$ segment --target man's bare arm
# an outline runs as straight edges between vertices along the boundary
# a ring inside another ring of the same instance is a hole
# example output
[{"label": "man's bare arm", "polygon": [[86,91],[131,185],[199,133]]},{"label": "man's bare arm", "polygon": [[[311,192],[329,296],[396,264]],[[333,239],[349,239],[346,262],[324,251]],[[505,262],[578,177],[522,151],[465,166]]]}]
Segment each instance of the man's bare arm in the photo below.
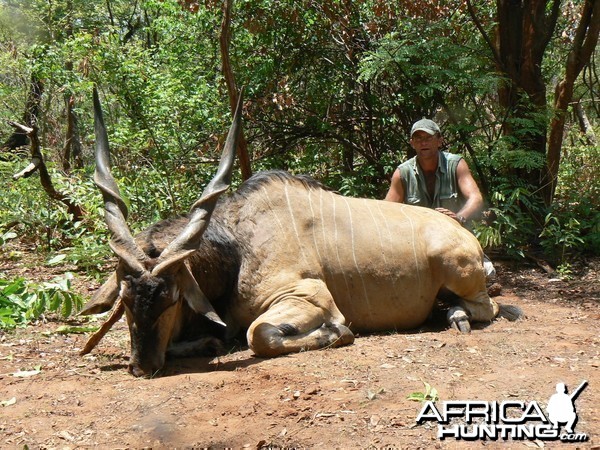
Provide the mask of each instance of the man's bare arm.
[{"label": "man's bare arm", "polygon": [[401,177],[399,169],[396,169],[393,175],[391,180],[390,187],[386,195],[385,200],[387,201],[403,203],[405,199],[405,195]]},{"label": "man's bare arm", "polygon": [[469,169],[468,165],[464,159],[462,159],[457,166],[457,179],[459,190],[466,200],[465,203],[457,215],[462,217],[467,220],[476,218],[483,211],[483,197]]}]

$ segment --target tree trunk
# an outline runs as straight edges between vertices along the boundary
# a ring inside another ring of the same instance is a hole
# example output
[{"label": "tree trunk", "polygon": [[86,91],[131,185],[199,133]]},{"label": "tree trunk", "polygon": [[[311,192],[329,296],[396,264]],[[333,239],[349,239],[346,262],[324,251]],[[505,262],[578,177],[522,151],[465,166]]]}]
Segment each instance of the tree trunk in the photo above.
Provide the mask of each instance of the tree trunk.
[{"label": "tree trunk", "polygon": [[14,175],[12,179],[27,178],[37,171],[40,173],[40,181],[46,193],[52,198],[61,202],[66,205],[69,213],[72,214],[74,222],[81,221],[84,217],[84,211],[82,207],[72,202],[69,197],[55,189],[43,158],[37,133],[37,127],[29,127],[13,122],[10,124],[23,133],[27,135],[31,142],[31,162],[29,166],[20,172]]},{"label": "tree trunk", "polygon": [[575,112],[580,129],[583,135],[585,136],[586,144],[592,146],[597,146],[598,144],[596,136],[591,124],[583,107],[579,100],[574,106]]},{"label": "tree trunk", "polygon": [[63,150],[62,161],[63,169],[66,173],[70,172],[72,165],[71,163],[74,162],[76,168],[83,168],[82,149],[81,141],[79,136],[77,118],[74,109],[74,96],[70,96],[70,98],[66,99],[67,123],[67,127],[64,147]]},{"label": "tree trunk", "polygon": [[[544,114],[547,108],[546,95],[546,86],[541,69],[545,50],[554,31],[560,2],[554,0],[550,14],[547,15],[547,0],[498,0],[497,5],[498,20],[497,35],[498,68],[507,75],[509,81],[500,88],[499,95],[501,106],[510,112],[511,121],[504,124],[503,133],[515,137],[521,150],[532,151],[545,156],[546,150],[546,124],[536,119],[535,114]],[[519,178],[527,180],[532,186],[541,187],[546,169],[542,167],[532,170],[514,168],[512,173]],[[519,127],[523,123],[530,123],[534,121],[535,126]]]},{"label": "tree trunk", "polygon": [[555,115],[551,122],[547,156],[547,166],[546,183],[543,190],[544,198],[548,204],[552,201],[556,187],[561,154],[565,123],[568,106],[572,99],[575,81],[583,69],[589,62],[597,44],[600,31],[600,0],[585,0],[580,21],[576,30],[574,42],[567,59],[565,78],[556,86],[554,103]]},{"label": "tree trunk", "polygon": [[[68,88],[65,93],[65,99],[67,127],[62,156],[62,161],[63,169],[66,173],[70,172],[73,161],[76,168],[83,168],[82,153],[82,149],[77,126],[77,118],[74,111],[74,96]],[[67,0],[66,4],[66,8],[68,12],[68,17],[66,22],[65,37],[67,41],[73,38],[73,22],[75,15],[73,5],[73,0]],[[65,63],[65,68],[67,72],[73,72],[73,60],[67,59]]]},{"label": "tree trunk", "polygon": [[[553,34],[560,9],[560,0],[496,0],[497,20],[495,40],[490,39],[480,22],[470,1],[467,0],[467,6],[472,19],[492,51],[498,71],[506,76],[507,81],[498,90],[500,104],[507,112],[507,116],[511,119],[503,124],[503,135],[514,137],[519,146],[514,148],[546,155],[546,123],[536,119],[536,113],[543,115],[546,111],[546,87],[541,70],[544,53]],[[542,181],[546,168],[542,167],[528,171],[516,168],[512,169],[513,175],[526,180],[535,187],[541,187]],[[534,126],[521,124],[531,124],[533,120]],[[549,1],[553,3],[548,7]]]},{"label": "tree trunk", "polygon": [[[231,34],[230,30],[231,16],[231,12],[233,0],[224,0],[223,9],[223,20],[221,26],[220,43],[220,47],[222,62],[222,68],[228,92],[232,114],[235,111],[238,100],[238,91],[236,86],[235,79],[231,65],[229,51]],[[243,180],[246,180],[252,176],[247,144],[243,131],[241,129],[237,151],[240,163],[240,167]]]}]

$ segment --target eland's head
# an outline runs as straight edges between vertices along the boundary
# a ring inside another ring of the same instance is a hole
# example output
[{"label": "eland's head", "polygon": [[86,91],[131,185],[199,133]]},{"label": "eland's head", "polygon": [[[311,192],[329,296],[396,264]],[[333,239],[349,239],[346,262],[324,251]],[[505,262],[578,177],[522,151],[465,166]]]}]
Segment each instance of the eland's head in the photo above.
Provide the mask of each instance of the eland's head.
[{"label": "eland's head", "polygon": [[181,330],[183,316],[191,311],[201,314],[208,320],[221,325],[225,325],[201,290],[186,261],[198,249],[219,196],[228,189],[241,125],[241,110],[242,100],[240,96],[231,127],[228,134],[217,173],[192,207],[188,217],[177,219],[161,231],[160,245],[147,237],[153,231],[152,227],[139,235],[134,239],[127,224],[127,207],[122,199],[117,185],[110,171],[110,155],[108,139],[97,91],[94,89],[94,105],[96,144],[96,170],[93,179],[103,195],[105,211],[105,220],[112,235],[110,247],[119,258],[117,270],[94,296],[84,309],[82,314],[96,314],[110,309],[116,301],[115,309],[125,312],[130,333],[131,351],[129,370],[134,376],[149,376],[162,368],[169,343]]}]

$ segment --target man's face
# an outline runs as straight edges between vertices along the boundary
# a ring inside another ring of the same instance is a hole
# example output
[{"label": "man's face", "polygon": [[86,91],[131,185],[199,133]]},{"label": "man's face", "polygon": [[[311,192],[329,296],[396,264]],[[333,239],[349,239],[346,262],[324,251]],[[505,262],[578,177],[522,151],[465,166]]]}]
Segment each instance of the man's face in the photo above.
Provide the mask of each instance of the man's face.
[{"label": "man's face", "polygon": [[439,134],[431,135],[424,131],[419,130],[414,133],[411,138],[411,145],[416,151],[418,156],[425,157],[437,155],[437,151],[438,151],[442,144],[442,138]]}]

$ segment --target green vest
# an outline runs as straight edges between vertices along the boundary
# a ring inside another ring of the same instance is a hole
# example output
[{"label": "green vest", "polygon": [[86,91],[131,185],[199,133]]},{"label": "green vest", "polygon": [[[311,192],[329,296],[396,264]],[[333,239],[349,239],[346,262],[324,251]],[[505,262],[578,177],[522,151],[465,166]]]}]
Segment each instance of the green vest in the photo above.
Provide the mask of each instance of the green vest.
[{"label": "green vest", "polygon": [[465,202],[465,200],[459,191],[456,174],[456,169],[463,156],[440,151],[435,185],[434,198],[430,197],[428,192],[424,175],[416,159],[416,156],[398,166],[402,180],[405,194],[405,199],[404,203],[431,208],[436,208],[440,207],[448,209],[456,213],[461,209]]}]

